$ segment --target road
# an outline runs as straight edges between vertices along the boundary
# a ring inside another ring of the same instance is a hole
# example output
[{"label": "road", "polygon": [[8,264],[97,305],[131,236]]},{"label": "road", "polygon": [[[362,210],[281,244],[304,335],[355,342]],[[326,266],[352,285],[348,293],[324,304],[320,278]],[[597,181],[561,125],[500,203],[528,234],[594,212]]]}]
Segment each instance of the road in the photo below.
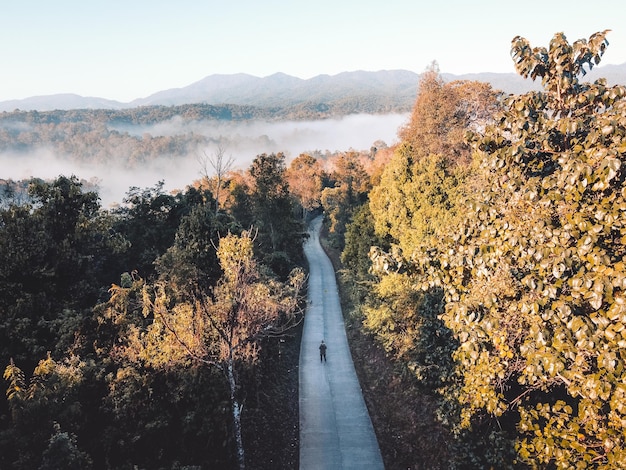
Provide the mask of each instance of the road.
[{"label": "road", "polygon": [[[304,249],[310,268],[308,287],[308,306],[305,316],[299,363],[300,453],[300,470],[380,469],[384,468],[378,444],[352,361],[345,330],[333,267],[319,243],[319,236],[322,218],[318,217],[311,224],[309,230],[310,239],[306,242]],[[327,345],[327,363],[320,362],[319,345],[323,339]]]}]

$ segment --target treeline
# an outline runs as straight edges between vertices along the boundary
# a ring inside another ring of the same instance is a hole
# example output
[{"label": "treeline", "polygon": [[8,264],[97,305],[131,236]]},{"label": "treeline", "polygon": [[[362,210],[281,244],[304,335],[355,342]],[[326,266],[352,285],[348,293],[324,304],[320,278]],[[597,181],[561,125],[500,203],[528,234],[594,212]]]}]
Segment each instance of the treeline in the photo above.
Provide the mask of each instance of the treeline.
[{"label": "treeline", "polygon": [[[370,114],[381,113],[405,112],[402,106],[390,105],[369,107],[367,103],[372,97],[345,99],[331,104],[304,103],[288,108],[261,108],[250,106],[194,104],[175,106],[147,106],[122,110],[88,109],[44,111],[24,111],[4,112],[0,114],[0,153],[8,153],[12,155],[28,154],[40,149],[53,152],[56,156],[84,163],[115,164],[134,169],[161,157],[175,159],[197,154],[199,149],[217,145],[226,146],[230,143],[227,136],[210,136],[192,130],[201,123],[208,127],[226,122],[278,121],[287,120],[318,120],[365,112]],[[152,126],[163,124],[173,130],[161,132]]]},{"label": "treeline", "polygon": [[[532,47],[523,37],[512,40],[512,57],[520,75],[541,81],[544,91],[500,97],[481,84],[443,82],[434,68],[423,76],[411,121],[401,132],[402,141],[367,196],[367,203],[353,208],[342,239],[345,285],[352,287],[352,321],[361,322],[382,346],[393,369],[392,379],[382,385],[373,364],[369,364],[374,415],[387,464],[392,468],[626,468],[626,410],[624,406],[626,346],[624,294],[626,287],[626,199],[624,162],[626,158],[626,87],[608,85],[604,79],[585,84],[579,79],[599,62],[607,45],[606,30],[570,44],[562,33],[555,35],[548,48]],[[329,228],[339,234],[342,225]],[[396,436],[413,436],[411,442]]]},{"label": "treeline", "polygon": [[199,121],[216,122],[220,120],[237,121],[256,119],[270,119],[276,111],[244,106],[214,106],[197,104],[171,107],[159,106],[142,107],[125,110],[60,110],[43,112],[33,111],[17,111],[0,114],[0,152],[27,153],[41,148],[53,151],[56,155],[79,161],[122,164],[131,168],[161,157],[173,158],[182,157],[192,154],[201,146],[214,144],[208,137],[188,131],[166,135],[152,134],[148,132],[133,133],[138,126],[148,126],[178,118],[182,124]]}]

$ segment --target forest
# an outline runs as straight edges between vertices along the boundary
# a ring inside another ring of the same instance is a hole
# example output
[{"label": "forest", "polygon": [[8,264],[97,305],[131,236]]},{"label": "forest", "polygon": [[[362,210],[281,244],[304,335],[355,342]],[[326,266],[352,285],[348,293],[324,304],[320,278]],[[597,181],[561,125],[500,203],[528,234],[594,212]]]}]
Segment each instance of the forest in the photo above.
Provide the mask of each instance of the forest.
[{"label": "forest", "polygon": [[297,359],[307,273],[302,251],[309,216],[325,213],[324,244],[335,264],[353,356],[387,469],[576,468],[626,468],[626,308],[624,298],[626,286],[626,171],[626,86],[584,81],[584,75],[599,63],[608,44],[606,31],[570,43],[562,33],[555,34],[548,47],[532,46],[521,36],[512,40],[511,55],[519,74],[541,82],[543,90],[509,96],[482,82],[443,80],[435,63],[422,76],[410,119],[398,132],[399,144],[389,148],[341,152],[323,160],[304,153],[288,162],[283,154],[258,154],[246,170],[233,170],[223,152],[206,156],[204,175],[181,190],[166,194],[161,182],[146,188],[130,187],[120,207],[102,209],[97,192],[75,176],[4,183],[0,204],[0,358],[6,394],[0,405],[0,469],[117,469],[298,468]]},{"label": "forest", "polygon": [[[228,147],[226,136],[209,137],[193,130],[192,123],[197,128],[199,123],[209,126],[221,122],[245,122],[263,121],[267,122],[321,120],[357,114],[383,114],[404,113],[410,111],[402,103],[385,106],[376,103],[370,104],[367,97],[353,97],[326,103],[302,103],[288,107],[261,107],[234,105],[193,104],[174,106],[145,106],[121,110],[89,109],[42,111],[16,111],[0,113],[0,152],[27,153],[39,148],[46,148],[60,156],[71,157],[87,163],[110,163],[119,155],[124,155],[123,163],[129,167],[145,164],[160,157],[179,158],[191,154],[198,147],[216,143]],[[187,132],[153,135],[148,130],[137,136],[132,130],[139,128],[145,128],[175,120],[180,127],[188,126]]]}]

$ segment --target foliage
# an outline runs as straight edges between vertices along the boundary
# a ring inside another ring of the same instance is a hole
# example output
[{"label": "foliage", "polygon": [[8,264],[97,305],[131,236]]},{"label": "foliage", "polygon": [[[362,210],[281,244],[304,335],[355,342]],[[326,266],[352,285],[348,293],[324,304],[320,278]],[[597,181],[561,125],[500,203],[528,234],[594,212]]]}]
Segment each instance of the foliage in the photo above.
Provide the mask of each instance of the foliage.
[{"label": "foliage", "polygon": [[[185,300],[186,295],[172,291],[174,286],[160,281],[152,285],[138,281],[141,291],[141,300],[137,299],[148,322],[128,325],[119,354],[125,360],[157,369],[172,370],[182,367],[216,367],[225,374],[229,389],[237,459],[240,468],[244,468],[245,462],[241,423],[242,399],[238,376],[239,368],[255,361],[263,338],[281,335],[300,320],[296,315],[304,276],[302,270],[295,270],[289,278],[289,283],[283,284],[265,275],[253,256],[253,238],[249,232],[243,232],[241,236],[229,234],[220,239],[217,255],[223,275],[211,290],[199,285],[195,286],[195,292],[188,293],[189,299]],[[107,315],[118,318],[129,307],[129,294],[135,286],[128,288],[114,286]]]},{"label": "foliage", "polygon": [[345,234],[345,247],[341,254],[341,262],[354,274],[357,279],[370,279],[371,262],[369,257],[369,253],[372,246],[376,246],[384,250],[388,249],[389,241],[379,236],[375,233],[373,221],[369,203],[368,202],[355,211],[350,223],[347,226]]},{"label": "foliage", "polygon": [[248,195],[252,208],[253,219],[252,223],[258,231],[255,238],[257,253],[266,265],[282,278],[286,278],[293,267],[297,264],[302,262],[303,254],[302,250],[303,228],[302,222],[297,215],[294,203],[286,177],[285,158],[283,153],[277,154],[261,154],[254,159],[248,171],[251,178]]},{"label": "foliage", "polygon": [[[463,202],[471,188],[471,172],[458,153],[461,147],[450,143],[468,130],[469,117],[455,120],[450,117],[458,114],[459,98],[453,99],[448,93],[450,87],[442,81],[435,69],[424,75],[411,122],[401,133],[406,138],[396,149],[381,175],[379,184],[370,191],[371,222],[377,237],[387,239],[387,245],[372,244],[369,253],[372,269],[377,278],[371,289],[365,311],[364,327],[375,334],[386,351],[416,377],[423,390],[436,396],[440,388],[454,387],[452,353],[458,345],[439,317],[444,308],[443,291],[438,288],[423,291],[415,286],[416,274],[412,267],[412,256],[424,249],[436,244],[457,227],[467,213]],[[481,114],[480,122],[488,122],[488,114]],[[445,130],[434,130],[445,124]],[[492,101],[495,95],[488,90]],[[449,139],[447,144],[442,144],[442,140]],[[494,102],[486,109],[493,109]]]},{"label": "foliage", "polygon": [[[48,441],[53,428],[61,423],[79,428],[81,409],[79,402],[79,391],[86,377],[87,363],[75,355],[58,362],[48,354],[47,358],[39,361],[28,381],[22,371],[11,361],[4,371],[4,377],[8,382],[7,397],[16,431],[27,432],[16,445],[17,457],[14,463],[17,468],[37,468],[38,460],[48,444],[52,445],[52,440]],[[50,458],[64,458],[59,455],[55,457],[51,453]],[[49,451],[54,453],[58,448]],[[77,450],[77,454],[84,455]]]},{"label": "foliage", "polygon": [[321,206],[320,202],[323,180],[323,170],[319,161],[313,157],[307,154],[302,154],[292,160],[284,175],[294,196],[302,209],[303,219],[309,214]]},{"label": "foliage", "polygon": [[344,246],[344,236],[346,227],[355,211],[366,202],[368,193],[371,188],[370,180],[360,159],[360,155],[355,152],[341,153],[333,162],[334,168],[330,176],[330,186],[322,190],[321,199],[322,206],[327,216],[325,223],[329,225],[330,239],[334,246],[342,250]]},{"label": "foliage", "polygon": [[171,284],[175,290],[185,290],[185,285],[214,285],[220,277],[221,272],[215,250],[221,233],[240,230],[235,221],[229,215],[222,213],[216,215],[210,204],[204,202],[192,207],[189,213],[181,218],[175,237],[173,245],[155,261],[156,269],[160,278]]},{"label": "foliage", "polygon": [[470,129],[480,129],[493,115],[499,107],[498,94],[486,83],[471,81],[457,81],[446,83],[439,73],[437,64],[433,63],[420,78],[418,95],[409,122],[400,130],[399,135],[405,144],[411,147],[414,160],[433,154],[443,156],[451,161],[469,162],[470,158],[470,149],[465,139],[465,132]]},{"label": "foliage", "polygon": [[396,241],[397,247],[409,256],[415,250],[420,246],[431,243],[456,224],[465,213],[465,207],[460,203],[467,188],[465,181],[467,174],[466,167],[453,164],[448,158],[435,154],[421,158],[417,158],[412,148],[404,144],[397,149],[382,175],[380,184],[373,189],[370,195],[370,205],[373,216],[375,231],[380,235],[389,235]]},{"label": "foliage", "polygon": [[60,425],[56,424],[54,434],[50,437],[49,444],[43,455],[43,461],[38,470],[55,470],[61,468],[71,470],[84,470],[92,468],[92,462],[89,455],[79,449],[77,443],[77,439],[75,435],[61,431]]},{"label": "foliage", "polygon": [[[75,325],[80,325],[85,315],[84,309],[89,309],[101,293],[100,287],[113,279],[116,262],[127,247],[125,240],[113,231],[111,218],[100,212],[97,194],[83,191],[81,183],[74,177],[60,177],[49,183],[34,179],[29,187],[30,203],[21,205],[11,205],[0,212],[0,359],[6,364],[11,356],[20,361],[26,358],[41,357],[48,351],[54,351],[64,322],[73,321]],[[72,343],[71,334],[66,339]],[[58,345],[68,347],[67,342]]]},{"label": "foliage", "polygon": [[164,254],[173,244],[182,219],[199,206],[214,204],[214,200],[210,192],[190,188],[175,195],[167,194],[163,191],[164,181],[159,181],[154,187],[141,189],[137,187],[131,187],[124,200],[125,205],[113,210],[116,217],[114,228],[123,235],[130,244],[131,249],[124,261],[123,270],[129,272],[136,271],[143,277],[148,277],[154,274],[154,261]]},{"label": "foliage", "polygon": [[[287,284],[283,284],[267,276],[253,257],[253,238],[248,231],[239,236],[229,234],[220,239],[217,255],[223,274],[215,287],[206,292],[206,288],[197,285],[189,301],[172,302],[172,294],[181,296],[172,291],[172,285],[159,281],[152,285],[139,281],[131,288],[113,286],[109,316],[119,316],[130,305],[131,299],[126,295],[137,286],[141,287],[141,299],[137,299],[144,315],[152,319],[144,325],[133,325],[130,330],[125,356],[153,366],[168,367],[191,361],[204,365],[215,365],[221,367],[224,361],[253,361],[256,356],[260,338],[280,333],[292,323],[298,300],[297,294],[301,288],[304,278],[301,270],[294,270]],[[145,329],[145,334],[138,331],[135,327]]]},{"label": "foliage", "polygon": [[[6,386],[6,400],[0,401],[0,468],[21,469],[66,467],[97,468],[180,468],[190,465],[222,468],[233,467],[234,425],[228,420],[232,393],[223,370],[199,366],[166,341],[156,345],[157,331],[166,336],[167,330],[154,329],[155,315],[144,317],[143,307],[164,299],[181,322],[191,319],[195,307],[217,309],[212,294],[228,290],[219,281],[223,274],[216,251],[221,236],[237,237],[243,225],[229,204],[216,214],[212,193],[191,187],[179,194],[165,194],[160,183],[149,189],[131,188],[124,206],[110,211],[101,210],[96,192],[87,190],[77,178],[60,177],[53,181],[31,180],[25,199],[5,192],[0,209],[0,353]],[[298,319],[284,310],[295,306],[277,292],[283,284],[274,280],[267,269],[260,266],[255,289],[236,293],[254,292],[258,302],[249,303],[248,316],[255,314],[264,300],[273,306],[277,321],[270,326],[260,316],[255,333],[256,347],[242,339],[247,361],[238,356],[235,373],[237,398],[251,396],[260,407],[262,388],[272,379],[276,389],[285,393],[293,384],[273,379],[268,370],[287,373],[288,361],[277,365],[281,352],[280,327]],[[256,409],[247,401],[250,412],[245,421],[251,448],[266,449],[269,442],[293,443],[293,430],[273,438],[261,431],[274,422],[291,427],[298,420],[293,401],[281,394],[281,413],[289,415],[285,423],[268,418],[273,410]],[[142,360],[140,345],[148,329],[154,334],[151,360]],[[247,179],[241,187],[248,202],[255,195]],[[220,361],[218,333],[206,336],[207,341],[215,340],[216,361]],[[267,259],[284,256],[265,245]],[[252,204],[248,204],[248,228],[254,214]],[[294,246],[300,242],[299,234],[289,242]],[[293,449],[285,461],[293,462]],[[291,201],[290,192],[282,194]]]},{"label": "foliage", "polygon": [[623,398],[623,293],[626,277],[623,264],[626,202],[624,198],[622,161],[626,150],[626,88],[608,87],[603,79],[592,84],[579,82],[579,75],[599,62],[607,43],[605,31],[570,45],[562,33],[555,35],[548,48],[531,48],[522,37],[513,40],[512,54],[521,75],[541,78],[546,91],[511,97],[499,121],[474,140],[482,164],[479,175],[482,189],[477,192],[465,222],[440,245],[413,255],[414,267],[422,276],[418,285],[425,290],[439,285],[445,289],[446,309],[443,318],[461,344],[454,355],[463,381],[458,398],[463,407],[462,426],[470,426],[486,415],[517,424],[519,458],[534,466],[549,465],[568,469],[575,461],[577,468],[614,468],[626,465]]}]

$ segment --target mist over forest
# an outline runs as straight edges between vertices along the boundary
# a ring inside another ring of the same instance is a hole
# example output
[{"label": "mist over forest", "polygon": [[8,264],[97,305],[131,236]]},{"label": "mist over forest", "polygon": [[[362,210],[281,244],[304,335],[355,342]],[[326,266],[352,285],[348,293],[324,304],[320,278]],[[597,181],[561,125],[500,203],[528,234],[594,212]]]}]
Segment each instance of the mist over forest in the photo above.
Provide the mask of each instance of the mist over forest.
[{"label": "mist over forest", "polygon": [[[179,116],[150,124],[118,121],[106,123],[106,130],[99,130],[99,141],[87,143],[88,149],[68,147],[65,141],[60,149],[59,140],[44,136],[38,131],[34,142],[18,147],[12,144],[21,139],[14,135],[0,147],[0,165],[3,179],[23,180],[32,177],[51,179],[61,175],[74,175],[97,186],[104,207],[121,202],[129,187],[149,187],[162,180],[166,190],[182,189],[200,177],[202,170],[200,160],[215,153],[219,145],[234,162],[232,170],[245,169],[258,154],[284,152],[288,162],[302,153],[329,153],[351,150],[369,150],[376,141],[391,145],[396,141],[398,129],[408,120],[408,113],[389,114],[360,114],[320,120],[244,120],[189,120]],[[155,149],[140,158],[131,158],[136,152],[134,147],[158,139],[187,143],[174,151]],[[23,122],[1,122],[0,131],[25,133],[34,132],[31,125]],[[67,141],[71,141],[73,132],[68,132]],[[121,145],[112,136],[116,139],[127,138]],[[107,154],[104,159],[99,153]]]}]

